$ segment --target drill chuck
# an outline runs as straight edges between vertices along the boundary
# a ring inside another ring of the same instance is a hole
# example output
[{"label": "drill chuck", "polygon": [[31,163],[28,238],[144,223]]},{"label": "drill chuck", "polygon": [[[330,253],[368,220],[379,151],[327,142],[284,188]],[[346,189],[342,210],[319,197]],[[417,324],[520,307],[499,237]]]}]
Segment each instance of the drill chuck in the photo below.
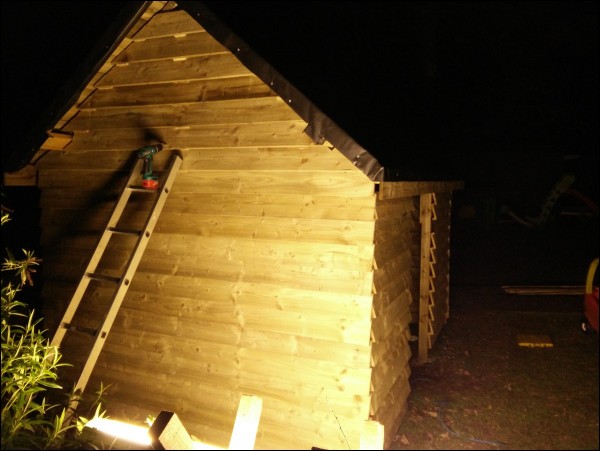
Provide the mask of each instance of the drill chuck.
[{"label": "drill chuck", "polygon": [[144,158],[151,157],[163,149],[163,145],[161,144],[155,144],[157,145],[152,145],[143,147],[139,149],[138,148],[137,154],[138,152],[138,158]]}]

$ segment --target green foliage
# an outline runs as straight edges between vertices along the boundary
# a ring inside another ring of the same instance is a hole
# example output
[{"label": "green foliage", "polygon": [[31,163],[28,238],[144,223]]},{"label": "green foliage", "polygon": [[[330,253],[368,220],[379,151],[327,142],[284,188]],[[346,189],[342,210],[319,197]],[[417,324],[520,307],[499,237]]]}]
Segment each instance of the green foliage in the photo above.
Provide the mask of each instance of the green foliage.
[{"label": "green foliage", "polygon": [[[69,407],[76,398],[73,393],[67,396],[64,404],[49,404],[46,395],[49,390],[62,391],[62,387],[57,383],[59,368],[68,364],[61,363],[61,355],[57,346],[51,346],[40,326],[41,318],[36,320],[34,311],[28,311],[27,306],[15,298],[25,285],[33,285],[32,275],[41,261],[32,252],[23,250],[24,257],[18,260],[7,250],[7,257],[2,265],[2,312],[1,323],[2,344],[1,349],[2,371],[2,383],[1,444],[3,449],[95,449],[83,437],[83,427],[87,420]],[[102,416],[100,398],[105,390],[102,386],[96,400],[96,416]],[[9,220],[8,214],[2,214],[2,225]],[[5,274],[10,276],[5,279]]]}]

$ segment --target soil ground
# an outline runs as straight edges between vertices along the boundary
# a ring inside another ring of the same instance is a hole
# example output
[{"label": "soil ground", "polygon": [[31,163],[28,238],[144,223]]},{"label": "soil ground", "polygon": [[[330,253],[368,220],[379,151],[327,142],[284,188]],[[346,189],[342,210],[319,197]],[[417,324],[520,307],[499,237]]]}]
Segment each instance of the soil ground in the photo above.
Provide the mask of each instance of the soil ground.
[{"label": "soil ground", "polygon": [[[598,219],[572,219],[560,220],[541,229],[527,229],[515,223],[497,224],[487,229],[463,224],[452,225],[450,318],[424,364],[418,365],[416,344],[411,363],[411,393],[408,400],[408,410],[390,449],[599,449],[599,339],[595,330],[585,334],[580,327],[583,319],[583,295],[533,295],[509,294],[501,287],[514,285],[583,286],[591,260],[598,255]],[[545,335],[552,341],[553,347],[524,347],[518,345],[518,334]]]}]

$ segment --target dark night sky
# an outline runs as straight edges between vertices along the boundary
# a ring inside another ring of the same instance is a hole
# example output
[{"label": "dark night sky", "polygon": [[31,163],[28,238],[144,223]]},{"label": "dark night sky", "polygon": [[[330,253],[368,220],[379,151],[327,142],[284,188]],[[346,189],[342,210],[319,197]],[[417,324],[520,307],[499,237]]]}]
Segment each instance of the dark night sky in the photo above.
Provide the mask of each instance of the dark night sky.
[{"label": "dark night sky", "polygon": [[[597,197],[598,153],[598,2],[523,2],[376,2],[208,2],[205,2],[249,44],[368,150],[377,155],[385,166],[415,171],[428,166],[474,181],[517,179],[552,183],[561,174],[564,155],[581,155],[573,160],[590,195]],[[2,107],[3,151],[27,131],[25,125],[44,108],[118,10],[122,2],[18,2],[2,2]]]}]

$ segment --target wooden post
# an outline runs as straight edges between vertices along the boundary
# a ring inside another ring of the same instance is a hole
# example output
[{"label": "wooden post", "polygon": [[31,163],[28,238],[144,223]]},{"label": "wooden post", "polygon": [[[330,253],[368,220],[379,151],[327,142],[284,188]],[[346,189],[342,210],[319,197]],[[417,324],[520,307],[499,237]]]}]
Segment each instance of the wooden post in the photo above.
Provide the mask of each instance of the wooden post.
[{"label": "wooden post", "polygon": [[149,430],[148,433],[151,439],[153,448],[160,450],[190,450],[194,449],[194,444],[191,437],[175,413],[167,411],[161,411]]},{"label": "wooden post", "polygon": [[432,209],[432,204],[431,193],[420,194],[420,212],[421,234],[420,276],[419,311],[419,330],[418,353],[418,363],[426,363],[428,352],[428,333],[429,311],[430,268],[431,225]]},{"label": "wooden post", "polygon": [[259,422],[262,410],[262,400],[260,397],[248,395],[242,395],[240,401],[229,445],[229,449],[242,450],[252,450],[254,447]]},{"label": "wooden post", "polygon": [[360,439],[360,450],[384,450],[384,426],[379,423],[375,421],[370,420],[366,420],[363,424]]}]

